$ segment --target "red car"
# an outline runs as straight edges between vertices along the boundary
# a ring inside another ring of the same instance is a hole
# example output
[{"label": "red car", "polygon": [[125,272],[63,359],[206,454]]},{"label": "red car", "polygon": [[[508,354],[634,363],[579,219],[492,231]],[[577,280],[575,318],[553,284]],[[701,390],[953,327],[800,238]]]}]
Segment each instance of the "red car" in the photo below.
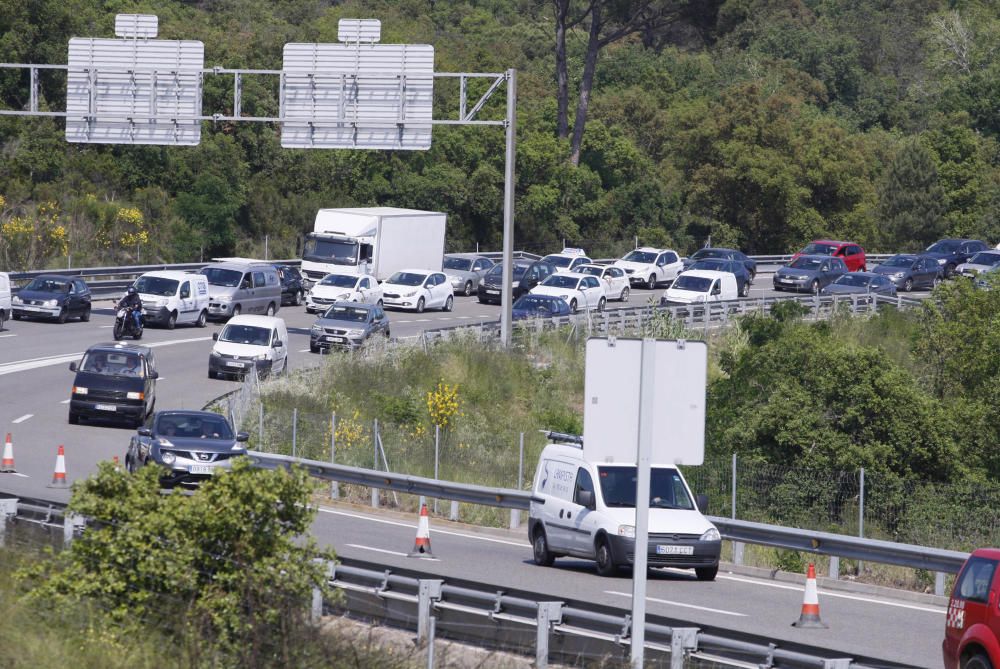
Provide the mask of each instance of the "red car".
[{"label": "red car", "polygon": [[942,646],[945,669],[988,669],[1000,666],[1000,608],[1000,580],[996,576],[1000,562],[1000,549],[991,548],[975,550],[967,560],[955,582],[949,602],[945,625],[945,636]]},{"label": "red car", "polygon": [[851,242],[824,240],[814,240],[793,256],[792,260],[796,259],[801,255],[825,255],[839,257],[843,259],[849,271],[867,271],[865,251],[860,245]]}]

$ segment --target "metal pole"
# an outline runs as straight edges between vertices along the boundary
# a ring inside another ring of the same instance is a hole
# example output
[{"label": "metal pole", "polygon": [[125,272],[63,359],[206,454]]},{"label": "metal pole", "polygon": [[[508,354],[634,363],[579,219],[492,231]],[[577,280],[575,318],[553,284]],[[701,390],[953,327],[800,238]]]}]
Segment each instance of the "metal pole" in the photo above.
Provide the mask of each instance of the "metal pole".
[{"label": "metal pole", "polygon": [[[434,479],[439,480],[439,456],[440,434],[440,426],[435,423],[434,462]],[[433,507],[434,513],[438,514],[438,498],[434,499]]]},{"label": "metal pole", "polygon": [[562,620],[562,608],[564,603],[559,601],[552,602],[538,602],[536,618],[536,658],[535,665],[536,669],[544,669],[548,667],[550,626],[561,624]]},{"label": "metal pole", "polygon": [[655,385],[656,341],[650,337],[642,341],[640,364],[640,394],[637,419],[638,423],[635,541],[633,572],[632,614],[633,630],[631,642],[631,665],[633,669],[643,669],[645,628],[648,536],[652,442],[653,434],[653,418],[655,411]]},{"label": "metal pole", "polygon": [[264,260],[268,260],[268,235],[265,235],[264,246]]},{"label": "metal pole", "polygon": [[516,70],[510,68],[507,72],[507,100],[506,129],[505,170],[503,224],[503,243],[501,309],[500,319],[501,327],[500,337],[502,346],[506,348],[511,345],[512,297],[512,284],[514,192],[516,105]]},{"label": "metal pole", "polygon": [[[373,429],[372,436],[374,453],[373,454],[373,470],[379,470],[378,424],[378,420],[376,418],[373,423]],[[373,508],[379,508],[379,489],[372,487],[371,490],[371,502]]]},{"label": "metal pole", "polygon": [[[523,475],[524,453],[524,434],[522,431],[519,436],[519,461],[517,489],[522,491],[523,487]],[[516,529],[520,527],[520,518],[521,520],[520,510],[512,509],[511,514],[510,529]]]},{"label": "metal pole", "polygon": [[264,438],[263,426],[264,418],[264,409],[262,401],[259,405],[258,418],[258,449],[263,450]]},{"label": "metal pole", "polygon": [[292,457],[295,458],[296,457],[297,437],[297,408],[293,408],[293,414],[292,437]]},{"label": "metal pole", "polygon": [[433,669],[435,664],[434,653],[434,647],[436,632],[436,616],[431,616],[429,620],[428,633],[427,660],[427,669]]},{"label": "metal pole", "polygon": [[[736,520],[737,496],[737,454],[733,453],[732,458],[731,496],[731,519]],[[744,546],[743,542],[733,541],[733,562],[737,565],[743,565],[743,560]]]},{"label": "metal pole", "polygon": [[[336,430],[336,415],[334,411],[331,415],[331,438],[330,442],[331,448],[331,463],[335,464],[336,462],[335,458],[336,448],[335,450],[336,442],[335,436]],[[339,499],[339,482],[333,481],[331,484],[331,499]]]},{"label": "metal pole", "polygon": [[[860,470],[859,501],[859,538],[864,538],[864,517],[865,495],[865,471],[863,467]],[[860,575],[863,571],[863,562],[859,560],[858,563],[858,574]]]}]

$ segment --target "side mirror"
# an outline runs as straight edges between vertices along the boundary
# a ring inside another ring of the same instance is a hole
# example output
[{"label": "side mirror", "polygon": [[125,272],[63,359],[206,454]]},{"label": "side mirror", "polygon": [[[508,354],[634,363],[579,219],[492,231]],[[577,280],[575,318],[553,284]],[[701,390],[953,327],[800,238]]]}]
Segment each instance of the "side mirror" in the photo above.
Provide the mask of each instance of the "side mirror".
[{"label": "side mirror", "polygon": [[154,370],[149,373],[149,377],[154,380],[158,379],[159,375],[158,371]]},{"label": "side mirror", "polygon": [[239,431],[236,436],[236,442],[247,442],[249,439],[249,434],[244,431]]},{"label": "side mirror", "polygon": [[219,333],[218,332],[214,332],[212,335],[213,342],[214,341],[218,341],[219,335]]},{"label": "side mirror", "polygon": [[595,508],[594,495],[593,491],[587,490],[580,490],[577,495],[577,500],[580,505],[592,510]]},{"label": "side mirror", "polygon": [[151,428],[147,427],[140,427],[137,431],[139,436],[150,437],[152,436],[152,432]]},{"label": "side mirror", "polygon": [[77,371],[77,362],[73,362],[69,363],[69,370],[75,372]]},{"label": "side mirror", "polygon": [[703,514],[708,514],[708,496],[705,494],[697,494],[696,497],[696,505],[699,511]]},{"label": "side mirror", "polygon": [[272,348],[277,349],[281,349],[284,345],[282,341],[278,340],[279,341],[275,341],[272,345]]}]

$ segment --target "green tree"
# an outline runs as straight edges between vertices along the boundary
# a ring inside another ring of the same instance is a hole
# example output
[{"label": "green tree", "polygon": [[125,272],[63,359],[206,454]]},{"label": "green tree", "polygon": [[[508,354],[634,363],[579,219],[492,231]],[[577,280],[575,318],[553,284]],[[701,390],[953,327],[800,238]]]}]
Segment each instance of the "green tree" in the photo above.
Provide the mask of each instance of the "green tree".
[{"label": "green tree", "polygon": [[883,227],[883,246],[887,248],[916,250],[924,248],[942,235],[944,231],[943,209],[944,193],[939,181],[936,162],[932,153],[917,140],[911,139],[903,142],[887,169],[879,188],[879,212]]}]

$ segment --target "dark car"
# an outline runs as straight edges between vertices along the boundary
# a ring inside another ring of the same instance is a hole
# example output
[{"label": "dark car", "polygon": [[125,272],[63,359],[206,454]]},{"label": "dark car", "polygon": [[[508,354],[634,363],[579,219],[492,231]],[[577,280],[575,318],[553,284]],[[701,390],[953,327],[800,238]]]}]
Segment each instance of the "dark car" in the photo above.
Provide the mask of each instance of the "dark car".
[{"label": "dark car", "polygon": [[689,257],[683,260],[685,270],[694,268],[693,265],[699,261],[712,259],[715,260],[729,260],[736,261],[742,264],[749,275],[751,285],[756,274],[757,268],[756,261],[749,257],[739,250],[724,248],[706,247],[698,250]]},{"label": "dark car", "polygon": [[795,291],[803,291],[818,294],[821,289],[835,280],[841,275],[847,273],[847,266],[841,258],[822,255],[802,255],[776,271],[773,280],[773,286],[776,291],[788,290]]},{"label": "dark car", "polygon": [[556,296],[531,294],[525,294],[516,300],[512,306],[512,320],[535,318],[546,318],[566,316],[571,315],[571,309],[566,301]]},{"label": "dark car", "polygon": [[12,296],[12,315],[14,320],[25,318],[42,318],[53,319],[63,324],[69,317],[77,317],[82,321],[89,321],[91,312],[91,294],[89,288],[83,279],[54,274],[38,276]]},{"label": "dark car", "polygon": [[856,272],[842,275],[821,290],[821,295],[842,295],[873,294],[892,297],[896,296],[896,287],[887,277],[873,272]]},{"label": "dark car", "polygon": [[867,271],[866,256],[864,249],[858,244],[844,241],[822,240],[814,240],[806,245],[803,249],[793,255],[792,261],[804,255],[817,255],[834,256],[843,260],[849,271]]},{"label": "dark car", "polygon": [[159,482],[165,487],[197,484],[230,467],[234,457],[246,455],[247,432],[235,433],[228,420],[223,416],[212,412],[185,410],[156,411],[148,426],[140,427],[130,441],[125,457],[125,466],[128,471],[133,472],[146,465],[157,465],[164,469]]},{"label": "dark car", "polygon": [[95,419],[113,421],[123,421],[135,426],[142,425],[155,406],[155,388],[158,375],[153,351],[147,346],[118,343],[106,343],[91,346],[80,361],[70,363],[69,369],[76,373],[72,388],[68,419],[70,424],[78,424],[81,419]]},{"label": "dark car", "polygon": [[290,305],[298,306],[303,303],[305,292],[303,285],[303,278],[300,272],[297,268],[287,265],[274,265],[278,272],[281,288],[281,306]]},{"label": "dark car", "polygon": [[942,271],[936,259],[932,257],[912,254],[898,254],[888,259],[874,268],[872,272],[885,276],[900,290],[908,292],[916,288],[933,288],[941,281]]},{"label": "dark car", "polygon": [[934,258],[938,263],[945,278],[950,278],[955,274],[956,268],[978,252],[990,249],[986,243],[980,240],[962,239],[942,239],[929,246],[926,251],[922,254]]},{"label": "dark car", "polygon": [[310,332],[310,351],[317,354],[321,349],[338,348],[359,348],[374,335],[381,335],[388,339],[390,335],[390,323],[381,305],[352,302],[334,302],[312,326]]},{"label": "dark car", "polygon": [[736,279],[738,294],[742,297],[748,297],[753,278],[752,274],[748,271],[744,263],[737,260],[709,258],[696,261],[685,268],[685,271],[690,270],[706,270],[727,272],[733,274]]},{"label": "dark car", "polygon": [[[528,260],[514,260],[512,267],[513,300],[517,300],[522,295],[528,292],[546,278],[558,270],[553,264],[540,260],[536,261]],[[492,267],[480,281],[478,288],[478,302],[501,304],[503,263],[498,263]]]}]

